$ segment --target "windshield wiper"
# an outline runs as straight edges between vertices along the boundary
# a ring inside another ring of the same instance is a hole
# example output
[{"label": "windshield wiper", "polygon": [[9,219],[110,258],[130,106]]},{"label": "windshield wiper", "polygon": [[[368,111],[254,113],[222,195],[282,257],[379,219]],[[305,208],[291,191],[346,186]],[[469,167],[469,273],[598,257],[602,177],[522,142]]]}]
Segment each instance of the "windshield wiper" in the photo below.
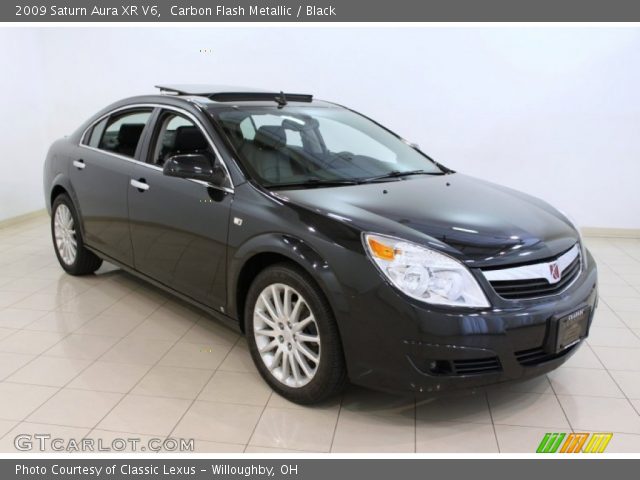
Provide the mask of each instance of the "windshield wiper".
[{"label": "windshield wiper", "polygon": [[356,185],[361,182],[355,180],[341,179],[330,180],[320,179],[310,179],[299,182],[295,182],[279,184],[269,185],[266,188],[273,189],[302,188],[327,187],[333,186],[350,185]]},{"label": "windshield wiper", "polygon": [[392,178],[397,178],[406,176],[419,175],[444,175],[446,172],[431,172],[421,169],[417,170],[403,171],[394,170],[385,174],[362,179],[358,180],[362,183],[373,182],[375,181]]}]

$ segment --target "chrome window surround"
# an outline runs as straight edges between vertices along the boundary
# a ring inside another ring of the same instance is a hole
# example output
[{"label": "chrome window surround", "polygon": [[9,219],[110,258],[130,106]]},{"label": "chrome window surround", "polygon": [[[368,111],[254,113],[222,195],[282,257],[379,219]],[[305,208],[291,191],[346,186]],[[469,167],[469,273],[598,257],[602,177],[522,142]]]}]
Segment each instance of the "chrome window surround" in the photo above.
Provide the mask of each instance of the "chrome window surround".
[{"label": "chrome window surround", "polygon": [[[492,270],[482,271],[483,274],[489,282],[498,281],[509,281],[524,280],[545,279],[552,285],[560,281],[565,270],[576,258],[581,256],[581,248],[578,242],[573,247],[555,260],[551,261],[516,267]],[[553,280],[551,273],[551,265],[556,264],[561,273],[560,278]],[[570,284],[565,287],[562,291],[566,290],[576,281],[583,269],[583,262],[580,257],[580,272]],[[552,296],[563,292],[558,292],[553,294],[543,296]]]},{"label": "chrome window surround", "polygon": [[102,115],[94,121],[82,132],[78,146],[87,149],[105,154],[126,161],[158,171],[162,171],[162,168],[136,159],[105,150],[89,146],[82,142],[86,141],[87,132],[104,119],[116,113],[127,110],[133,110],[141,108],[159,108],[174,111],[189,118],[194,124],[198,126],[204,135],[224,169],[226,176],[229,181],[230,187],[223,187],[215,185],[205,181],[193,179],[186,179],[189,181],[231,193],[234,193],[234,185],[229,171],[213,140],[204,128],[201,122],[191,113],[179,107],[168,105],[149,103],[141,103],[139,104],[132,104],[116,108]]}]

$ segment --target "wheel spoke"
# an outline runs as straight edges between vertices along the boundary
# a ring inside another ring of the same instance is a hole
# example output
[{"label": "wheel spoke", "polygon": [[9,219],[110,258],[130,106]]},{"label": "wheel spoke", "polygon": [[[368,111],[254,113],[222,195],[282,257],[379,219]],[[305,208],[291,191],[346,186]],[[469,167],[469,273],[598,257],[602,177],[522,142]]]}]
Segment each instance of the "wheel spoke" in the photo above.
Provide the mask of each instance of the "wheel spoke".
[{"label": "wheel spoke", "polygon": [[282,357],[282,379],[286,384],[286,381],[289,376],[289,353],[287,352],[283,352]]},{"label": "wheel spoke", "polygon": [[264,353],[272,351],[273,349],[277,347],[279,343],[276,338],[271,341],[271,342],[259,349],[260,353]]},{"label": "wheel spoke", "polygon": [[283,354],[282,350],[278,349],[275,354],[273,358],[272,362],[270,366],[270,370],[272,371],[279,367],[282,359],[282,354]]},{"label": "wheel spoke", "polygon": [[259,317],[265,324],[273,329],[277,328],[276,327],[276,322],[270,318],[263,312],[256,310],[255,315]]},{"label": "wheel spoke", "polygon": [[291,316],[291,302],[292,290],[289,286],[285,286],[284,292],[283,305],[283,313],[285,317],[290,318]]},{"label": "wheel spoke", "polygon": [[254,330],[254,334],[268,337],[272,337],[274,338],[278,336],[277,332],[273,330],[269,330],[262,329],[258,330]]},{"label": "wheel spoke", "polygon": [[271,285],[271,298],[273,299],[273,303],[276,310],[276,314],[278,314],[273,318],[279,318],[283,316],[283,310],[282,303],[280,297],[279,291],[275,285]]},{"label": "wheel spoke", "polygon": [[310,360],[316,364],[318,364],[318,356],[307,347],[303,344],[299,344],[298,347],[298,351],[299,351]]},{"label": "wheel spoke", "polygon": [[301,307],[303,306],[304,302],[301,297],[298,297],[298,298],[291,312],[291,313],[290,317],[292,322],[297,322],[300,312]]},{"label": "wheel spoke", "polygon": [[297,361],[294,357],[294,353],[290,352],[288,356],[290,363],[291,369],[296,385],[299,384],[300,380],[300,373],[299,366]]},{"label": "wheel spoke", "polygon": [[312,335],[300,333],[296,337],[299,342],[310,343],[319,343],[320,341],[319,337],[316,335]]},{"label": "wheel spoke", "polygon": [[313,375],[307,364],[301,356],[299,351],[297,349],[294,353],[294,358],[298,365],[302,370],[305,376],[309,378]]},{"label": "wheel spoke", "polygon": [[278,316],[276,312],[274,310],[269,299],[266,294],[262,293],[260,297],[271,318],[275,321],[276,320]]},{"label": "wheel spoke", "polygon": [[303,320],[294,324],[292,328],[293,332],[299,332],[303,330],[308,326],[314,322],[314,318],[311,314]]}]

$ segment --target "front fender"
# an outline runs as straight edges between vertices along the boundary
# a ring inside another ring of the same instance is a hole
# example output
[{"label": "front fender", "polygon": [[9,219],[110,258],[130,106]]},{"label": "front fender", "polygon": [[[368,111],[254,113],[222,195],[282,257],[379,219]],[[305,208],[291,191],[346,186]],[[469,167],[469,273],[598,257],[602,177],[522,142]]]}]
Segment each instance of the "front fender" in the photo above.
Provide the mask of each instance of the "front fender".
[{"label": "front fender", "polygon": [[287,258],[301,267],[317,282],[335,313],[347,313],[349,309],[347,301],[342,287],[330,265],[315,249],[302,239],[282,233],[267,233],[253,237],[237,248],[229,260],[228,273],[228,291],[227,304],[229,308],[229,314],[236,319],[238,315],[236,306],[239,279],[243,268],[250,260],[258,255],[267,253],[280,255]]}]

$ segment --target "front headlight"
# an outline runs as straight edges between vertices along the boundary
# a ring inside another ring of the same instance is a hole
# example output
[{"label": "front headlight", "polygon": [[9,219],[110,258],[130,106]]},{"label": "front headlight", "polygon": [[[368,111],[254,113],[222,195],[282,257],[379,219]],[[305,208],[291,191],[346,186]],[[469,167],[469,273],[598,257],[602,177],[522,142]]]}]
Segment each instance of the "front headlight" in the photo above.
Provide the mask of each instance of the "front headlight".
[{"label": "front headlight", "polygon": [[442,253],[397,238],[373,234],[364,234],[363,239],[366,250],[370,257],[392,284],[408,296],[431,304],[480,308],[485,308],[490,306],[482,290],[470,272],[462,263]]}]

